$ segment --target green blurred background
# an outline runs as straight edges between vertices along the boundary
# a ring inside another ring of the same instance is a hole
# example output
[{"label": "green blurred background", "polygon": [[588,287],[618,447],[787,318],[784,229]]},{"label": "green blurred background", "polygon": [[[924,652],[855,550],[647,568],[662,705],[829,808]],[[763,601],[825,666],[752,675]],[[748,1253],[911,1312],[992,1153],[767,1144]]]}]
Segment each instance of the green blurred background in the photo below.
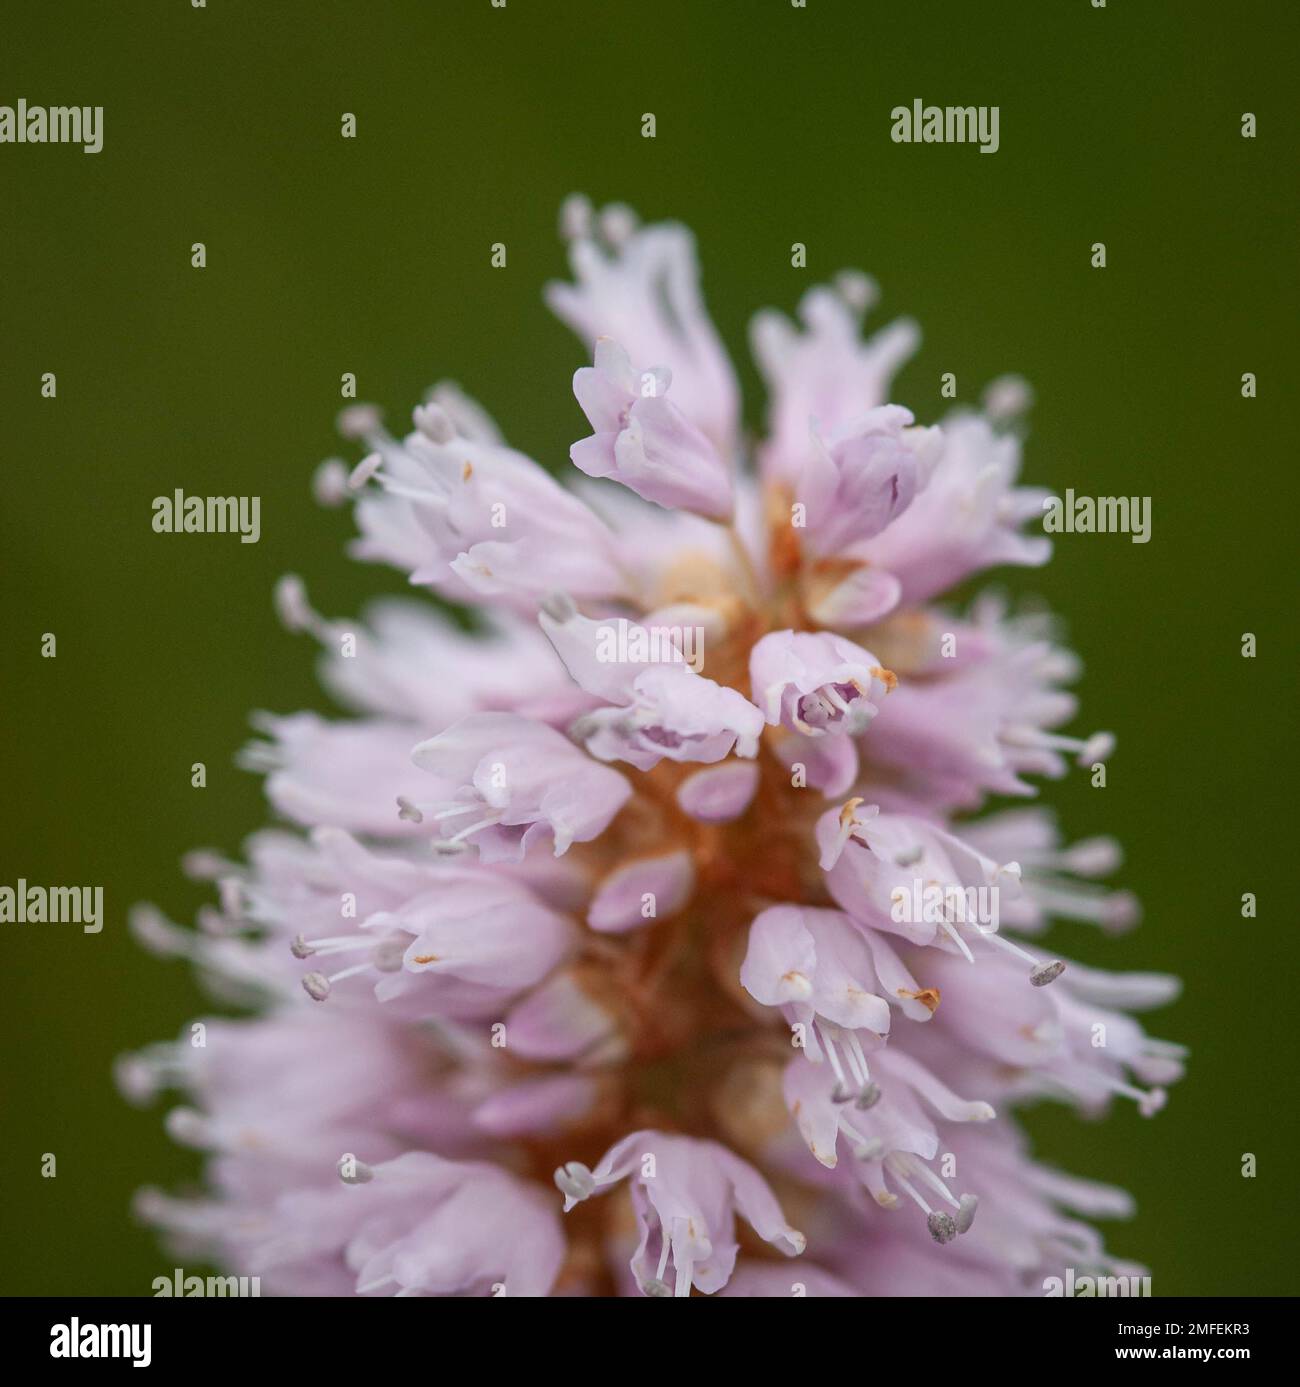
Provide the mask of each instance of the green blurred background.
[{"label": "green blurred background", "polygon": [[[868,269],[884,288],[878,322],[903,311],[920,319],[926,342],[894,393],[926,420],[941,412],[939,374],[952,370],[966,401],[1002,371],[1022,371],[1036,388],[1028,479],[1085,493],[1153,496],[1153,541],[1062,536],[1051,568],[1008,579],[1059,608],[1087,665],[1080,728],[1113,727],[1121,742],[1104,791],[1079,774],[1047,791],[1073,837],[1114,830],[1130,849],[1124,878],[1146,901],[1145,927],[1121,941],[1059,926],[1058,947],[1102,966],[1171,969],[1187,978],[1185,998],[1150,1024],[1195,1050],[1190,1076],[1154,1122],[1121,1105],[1104,1125],[1045,1108],[1029,1119],[1042,1156],[1134,1190],[1141,1213],[1109,1243],[1153,1267],[1157,1294],[1293,1293],[1295,1082],[1291,870],[1283,838],[1295,749],[1292,590],[1296,265],[1294,6],[1280,3],[1000,2],[717,0],[340,3],[33,3],[5,6],[0,103],[104,105],[104,149],[0,145],[0,538],[4,763],[0,882],[103,883],[108,924],[98,937],[52,926],[1,926],[3,1292],[142,1294],[173,1263],[128,1216],[132,1189],[191,1178],[198,1164],[112,1089],[111,1060],[208,1009],[183,965],[152,960],[127,938],[125,910],[143,897],[186,919],[204,897],[177,863],[196,844],[232,850],[264,818],[259,781],[232,766],[252,709],[324,708],[308,643],[281,633],[269,601],[278,574],[300,571],[322,611],[343,616],[402,578],[342,558],[351,519],[311,502],[310,473],[332,451],[342,371],[400,422],[430,382],[449,375],[487,403],[516,445],[553,464],[586,429],[567,388],[579,347],[541,306],[542,282],[564,271],[556,211],[573,189],[690,223],[699,237],[708,301],[742,368],[750,424],[762,415],[744,345],[747,317],[847,265]],[[262,496],[262,542],[153,534],[150,501],[175,490]],[[1001,151],[890,143],[889,108],[912,101],[1001,106]],[[791,242],[807,242],[809,269],[790,268]],[[1241,399],[1241,372],[1258,373],[1259,399]],[[1242,892],[1258,893],[1259,919],[1240,918]],[[357,113],[358,139],[339,138],[342,112]],[[57,400],[39,397],[42,372],[57,372]],[[494,241],[508,244],[508,269],[488,265]],[[207,789],[190,788],[193,761],[209,765]],[[1258,634],[1259,658],[1240,658],[1244,631]],[[44,631],[57,633],[57,659],[38,657]],[[1258,138],[1240,138],[1242,112],[1257,113]],[[193,241],[207,244],[208,268],[190,268]],[[45,1151],[57,1153],[58,1178],[40,1178]],[[657,114],[657,139],[639,136],[645,111]],[[1110,265],[1089,268],[1097,239]]]}]

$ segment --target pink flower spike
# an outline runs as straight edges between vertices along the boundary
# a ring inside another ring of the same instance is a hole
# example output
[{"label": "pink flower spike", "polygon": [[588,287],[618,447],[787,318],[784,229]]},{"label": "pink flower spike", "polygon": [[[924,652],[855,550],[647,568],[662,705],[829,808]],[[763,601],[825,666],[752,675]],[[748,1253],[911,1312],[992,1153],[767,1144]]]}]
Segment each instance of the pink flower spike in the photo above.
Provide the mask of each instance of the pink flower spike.
[{"label": "pink flower spike", "polygon": [[[241,765],[262,775],[273,820],[234,854],[194,852],[185,869],[213,889],[189,930],[147,905],[129,912],[130,933],[156,955],[190,961],[223,1007],[246,1010],[121,1058],[115,1077],[133,1103],[179,1091],[163,1121],[171,1137],[206,1156],[206,1190],[185,1199],[142,1190],[137,1211],[191,1255],[287,1296],[1025,1295],[1072,1266],[1129,1276],[1087,1220],[1130,1211],[1124,1193],[1051,1171],[1031,1157],[1017,1111],[1041,1099],[1099,1116],[1119,1098],[1154,1117],[1185,1068],[1186,1049],[1150,1034],[1134,1015],[1177,997],[1178,980],[1154,972],[1121,974],[1051,956],[1037,943],[1058,917],[1120,931],[1138,923],[1137,900],[1103,882],[1122,857],[1109,836],[1064,840],[1049,809],[1026,804],[1046,783],[1112,755],[1110,734],[1076,735],[1078,658],[1060,646],[1052,616],[979,594],[958,613],[947,589],[995,565],[1045,562],[1049,541],[1030,530],[1045,492],[1019,484],[1021,389],[996,386],[982,415],[965,408],[926,428],[885,392],[917,334],[903,321],[864,341],[859,326],[875,287],[848,273],[802,297],[797,328],[768,312],[753,325],[758,368],[769,388],[768,437],[742,438],[735,376],[703,307],[692,238],[678,225],[640,226],[629,207],[569,200],[562,215],[575,280],[547,294],[593,355],[558,368],[557,400],[571,384],[591,426],[561,478],[510,447],[489,414],[447,381],[424,393],[405,437],[390,435],[377,408],[354,405],[339,418],[355,459],[332,459],[316,478],[321,500],[355,505],[355,557],[392,564],[417,588],[349,618],[322,615],[293,574],[275,590],[280,621],[318,646],[322,681],[343,712],[259,715]],[[615,1200],[564,1219],[550,1181],[566,1209],[625,1183]],[[993,796],[1019,796],[1016,808],[980,812]]]}]

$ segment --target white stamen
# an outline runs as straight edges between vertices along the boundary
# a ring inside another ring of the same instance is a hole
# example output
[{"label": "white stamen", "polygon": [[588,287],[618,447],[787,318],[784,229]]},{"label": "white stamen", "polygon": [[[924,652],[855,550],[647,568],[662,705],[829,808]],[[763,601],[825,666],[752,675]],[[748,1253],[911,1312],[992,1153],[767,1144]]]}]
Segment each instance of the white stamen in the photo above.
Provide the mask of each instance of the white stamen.
[{"label": "white stamen", "polygon": [[1022,947],[991,929],[986,931],[982,930],[983,937],[995,946],[999,947],[1032,965],[1038,965],[1038,959]]},{"label": "white stamen", "polygon": [[929,1216],[933,1215],[933,1210],[922,1194],[913,1186],[907,1176],[899,1172],[891,1163],[895,1158],[894,1154],[886,1158],[886,1166],[890,1171],[896,1181],[908,1196],[921,1208],[922,1212]]},{"label": "white stamen", "polygon": [[386,1275],[375,1280],[358,1287],[358,1294],[366,1294],[380,1289],[390,1284],[395,1283],[396,1278],[391,1275]]},{"label": "white stamen", "polygon": [[430,851],[436,856],[446,857],[450,858],[464,854],[468,849],[468,844],[458,843],[440,839],[432,839],[429,844]]},{"label": "white stamen", "polygon": [[1031,894],[1044,910],[1053,915],[1098,924],[1103,928],[1117,932],[1131,927],[1140,916],[1140,908],[1135,897],[1129,892],[1111,892],[1088,883],[1036,878],[1030,883]]},{"label": "white stamen", "polygon": [[874,301],[876,294],[875,284],[868,276],[859,271],[846,270],[838,273],[834,279],[834,285],[844,303],[857,314],[863,314]]},{"label": "white stamen", "polygon": [[844,716],[850,712],[850,705],[834,687],[828,685],[818,691],[821,698],[827,701]]},{"label": "white stamen", "polygon": [[273,597],[275,609],[282,624],[287,630],[294,632],[310,630],[319,623],[319,619],[307,600],[305,585],[297,575],[287,574],[282,576],[275,586]]},{"label": "white stamen", "polygon": [[490,815],[460,830],[444,841],[453,845],[461,843],[484,828],[494,826],[498,821],[495,816]]},{"label": "white stamen", "polygon": [[814,1023],[837,1081],[831,1095],[831,1101],[838,1103],[847,1102],[852,1095],[852,1091],[846,1081],[843,1069],[833,1043],[824,1027]]},{"label": "white stamen", "polygon": [[373,452],[364,457],[352,470],[347,481],[348,490],[359,491],[378,473],[383,461],[381,453]]},{"label": "white stamen", "polygon": [[1046,732],[1038,728],[1020,725],[1003,728],[1000,739],[1007,745],[1032,749],[1047,749],[1076,753],[1076,764],[1086,768],[1099,761],[1105,762],[1115,749],[1116,741],[1114,735],[1108,732],[1097,732],[1084,740],[1060,734]]},{"label": "white stamen", "polygon": [[348,439],[368,439],[382,430],[382,413],[377,406],[367,403],[358,403],[345,407],[337,416],[336,427],[341,436]]},{"label": "white stamen", "polygon": [[1167,1094],[1164,1089],[1158,1087],[1148,1090],[1143,1090],[1120,1080],[1107,1076],[1101,1076],[1103,1082],[1107,1088],[1119,1095],[1130,1098],[1136,1103],[1140,1115],[1147,1117],[1153,1116],[1165,1106],[1167,1099]]},{"label": "white stamen", "polygon": [[928,1166],[922,1162],[918,1161],[913,1163],[913,1172],[922,1179],[944,1199],[955,1208],[960,1208],[959,1202],[944,1181]]},{"label": "white stamen", "polygon": [[337,458],[329,458],[320,463],[312,477],[312,492],[319,505],[331,508],[339,507],[347,498],[349,472],[345,463]]},{"label": "white stamen", "polygon": [[969,963],[974,963],[974,957],[968,946],[958,933],[953,925],[947,921],[941,921],[940,926],[956,944]]},{"label": "white stamen", "polygon": [[193,1108],[177,1107],[167,1113],[164,1124],[169,1136],[179,1143],[192,1147],[203,1148],[211,1146],[213,1141],[213,1134],[210,1122],[205,1116]]},{"label": "white stamen", "polygon": [[1058,861],[1064,869],[1084,877],[1099,877],[1108,875],[1120,866],[1123,858],[1122,849],[1117,840],[1108,836],[1097,836],[1079,841],[1064,849],[1059,855]]},{"label": "white stamen", "polygon": [[599,215],[600,231],[611,247],[619,248],[629,240],[636,228],[636,217],[634,212],[624,204],[614,203],[605,207]]},{"label": "white stamen", "polygon": [[327,976],[320,972],[312,972],[303,976],[302,985],[305,991],[316,1001],[324,1001],[329,997],[333,984],[346,979],[369,971],[373,965],[368,961]]},{"label": "white stamen", "polygon": [[561,207],[560,220],[560,236],[567,241],[589,238],[591,233],[593,213],[592,206],[588,198],[581,194],[573,194],[565,199]]}]

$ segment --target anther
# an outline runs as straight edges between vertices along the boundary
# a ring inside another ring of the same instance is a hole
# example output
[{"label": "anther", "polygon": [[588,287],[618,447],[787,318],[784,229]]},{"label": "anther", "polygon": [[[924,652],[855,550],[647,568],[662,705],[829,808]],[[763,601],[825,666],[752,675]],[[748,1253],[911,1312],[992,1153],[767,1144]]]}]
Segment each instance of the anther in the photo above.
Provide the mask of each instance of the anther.
[{"label": "anther", "polygon": [[978,1197],[971,1194],[965,1193],[960,1196],[959,1209],[955,1219],[956,1230],[960,1234],[966,1233],[972,1225],[979,1203]]},{"label": "anther", "polygon": [[875,287],[873,281],[867,276],[859,271],[844,270],[836,275],[834,281],[838,293],[847,306],[857,313],[862,314],[873,302],[875,295]]},{"label": "anther", "polygon": [[572,1160],[556,1170],[554,1176],[556,1186],[570,1201],[577,1202],[584,1200],[593,1194],[596,1187],[594,1177],[587,1166]]},{"label": "anther", "polygon": [[307,599],[305,586],[298,575],[286,574],[277,583],[274,589],[273,599],[277,615],[286,629],[292,632],[307,630],[315,623],[316,617]]},{"label": "anther", "polygon": [[326,1000],[330,996],[331,986],[329,979],[322,972],[310,972],[301,979],[304,989],[313,1000],[320,1001]]},{"label": "anther", "polygon": [[1098,836],[1078,841],[1064,849],[1059,855],[1059,861],[1068,870],[1084,877],[1096,877],[1108,875],[1121,865],[1122,853],[1119,843],[1114,838],[1107,836]]},{"label": "anther", "polygon": [[611,247],[620,248],[631,237],[636,228],[636,217],[630,208],[623,204],[617,202],[602,209],[599,219],[601,232]]},{"label": "anther", "polygon": [[346,407],[337,415],[336,426],[341,436],[348,439],[364,439],[378,432],[382,426],[382,413],[377,406],[367,403],[357,403]]},{"label": "anther", "polygon": [[163,1122],[169,1136],[181,1144],[193,1147],[204,1147],[209,1145],[211,1140],[211,1129],[208,1120],[196,1109],[185,1107],[177,1107],[168,1112]]},{"label": "anther", "polygon": [[562,203],[560,221],[560,234],[565,241],[585,239],[590,236],[593,215],[592,206],[588,198],[581,194],[572,194]]},{"label": "anther", "polygon": [[1004,375],[990,382],[982,394],[982,403],[986,413],[995,425],[1002,425],[1014,420],[1026,412],[1032,403],[1032,392],[1025,380],[1013,375]]},{"label": "anther", "polygon": [[958,1227],[952,1216],[943,1211],[934,1211],[927,1216],[927,1226],[933,1239],[941,1245],[951,1242],[958,1235]]},{"label": "anther", "polygon": [[312,478],[312,493],[318,504],[331,508],[340,506],[347,498],[348,469],[343,461],[337,458],[329,458],[320,463]]},{"label": "anther", "polygon": [[236,877],[222,877],[218,883],[218,891],[222,910],[229,916],[239,918],[245,914],[245,900],[242,881]]},{"label": "anther", "polygon": [[1096,762],[1105,762],[1114,752],[1117,740],[1111,732],[1096,732],[1085,741],[1079,753],[1077,765],[1087,768]]},{"label": "anther", "polygon": [[1152,1117],[1162,1110],[1167,1101],[1167,1092],[1162,1088],[1152,1088],[1144,1094],[1138,1103],[1139,1114],[1144,1117]]},{"label": "anther", "polygon": [[855,1103],[856,1110],[865,1111],[873,1107],[880,1099],[882,1095],[878,1084],[873,1081],[865,1085],[856,1096]]},{"label": "anther", "polygon": [[1030,972],[1030,981],[1033,986],[1040,987],[1050,984],[1065,971],[1065,964],[1062,960],[1056,959],[1039,965]]}]

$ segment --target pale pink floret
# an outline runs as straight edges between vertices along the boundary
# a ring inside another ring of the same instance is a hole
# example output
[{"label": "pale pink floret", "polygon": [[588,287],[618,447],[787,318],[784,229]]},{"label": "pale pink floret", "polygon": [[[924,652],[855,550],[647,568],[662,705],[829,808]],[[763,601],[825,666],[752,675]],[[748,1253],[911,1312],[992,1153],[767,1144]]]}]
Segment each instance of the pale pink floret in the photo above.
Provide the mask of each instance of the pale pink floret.
[{"label": "pale pink floret", "polygon": [[484,862],[520,860],[533,844],[549,838],[558,857],[574,842],[590,841],[605,829],[631,794],[631,786],[620,774],[591,761],[560,734],[547,727],[507,713],[472,714],[439,735],[417,745],[411,753],[415,764],[455,790],[431,815],[449,847],[468,842],[478,849]]},{"label": "pale pink floret", "polygon": [[361,556],[381,559],[409,571],[412,583],[430,586],[451,599],[496,604],[531,611],[550,588],[560,587],[582,596],[619,596],[627,590],[627,578],[620,565],[612,535],[590,508],[529,458],[511,448],[458,437],[446,422],[432,434],[418,428],[400,443],[383,436],[373,437],[375,465],[360,481],[378,480],[383,494],[367,491],[362,501],[366,543]]},{"label": "pale pink floret", "polygon": [[998,434],[984,417],[968,413],[957,413],[943,425],[943,447],[924,489],[894,522],[860,547],[859,555],[899,580],[902,602],[923,602],[975,573],[996,564],[1040,566],[1051,556],[1051,542],[1044,535],[1025,536],[1020,527],[1042,514],[1042,500],[1050,494],[1044,489],[1015,486],[1020,469],[1020,442],[1011,434]]},{"label": "pale pink floret", "polygon": [[666,397],[672,377],[666,368],[634,370],[626,352],[609,338],[600,338],[595,345],[595,367],[579,369],[574,378],[574,392],[595,433],[572,446],[570,459],[585,475],[619,481],[644,499],[667,508],[683,508],[713,519],[728,519],[733,509],[731,474],[708,438]]},{"label": "pale pink floret", "polygon": [[1084,768],[1107,758],[1114,743],[1105,733],[1083,739],[1063,735],[1055,730],[1075,714],[1077,700],[1060,686],[1078,675],[1078,660],[1052,643],[1043,621],[1030,617],[1008,618],[1001,603],[984,599],[976,604],[969,621],[936,617],[926,653],[888,702],[861,751],[868,764],[897,769],[935,806],[976,807],[990,793],[1025,796],[1037,793],[1029,776],[1061,777],[1072,759]]},{"label": "pale pink floret", "polygon": [[[884,996],[879,995],[875,961],[865,933],[840,911],[777,905],[757,915],[750,928],[748,947],[740,972],[740,982],[757,1002],[781,1009],[807,1056],[818,1062],[827,1057],[839,1093],[845,1096],[869,1094],[871,1081],[863,1049],[873,1050],[890,1031],[890,1011]],[[836,1046],[844,1049],[842,1060]]]},{"label": "pale pink floret", "polygon": [[687,1295],[692,1286],[707,1294],[719,1290],[729,1279],[739,1249],[733,1233],[734,1216],[741,1215],[761,1238],[790,1257],[803,1252],[806,1238],[787,1224],[773,1193],[754,1168],[717,1143],[640,1130],[609,1150],[593,1171],[572,1162],[556,1170],[556,1183],[565,1197],[565,1210],[625,1179],[630,1179],[641,1238],[631,1265],[643,1293],[654,1296]]},{"label": "pale pink floret", "polygon": [[733,369],[703,302],[693,236],[684,226],[665,223],[639,228],[628,208],[613,207],[597,218],[580,198],[567,205],[565,230],[570,236],[569,258],[576,284],[552,283],[546,289],[547,304],[591,348],[602,335],[620,342],[636,361],[665,365],[677,378],[676,399],[683,412],[728,457],[734,445],[739,413],[739,394]]},{"label": "pale pink floret", "polygon": [[307,1258],[338,1259],[354,1277],[357,1294],[444,1295],[493,1294],[536,1296],[548,1294],[564,1257],[564,1240],[555,1215],[536,1187],[517,1180],[493,1165],[448,1162],[426,1152],[411,1152],[372,1167],[356,1161],[339,1188],[324,1192],[288,1196],[271,1210],[267,1235],[249,1264],[271,1272]]},{"label": "pale pink floret", "polygon": [[794,494],[796,503],[803,508],[799,516],[803,542],[809,553],[820,558],[862,554],[864,543],[883,532],[909,509],[917,495],[926,488],[945,445],[938,429],[915,429],[910,411],[889,404],[870,411],[840,438],[814,438]]},{"label": "pale pink floret", "polygon": [[575,721],[570,730],[600,761],[624,760],[645,772],[662,760],[717,762],[732,753],[752,758],[763,723],[762,714],[739,693],[695,672],[671,642],[656,661],[609,657],[618,654],[617,634],[626,643],[630,634],[627,622],[599,621],[583,616],[567,598],[553,598],[543,606],[538,619],[577,685],[612,706],[594,709]]},{"label": "pale pink floret", "polygon": [[760,453],[766,475],[793,486],[798,482],[814,448],[813,430],[823,438],[835,436],[870,410],[887,402],[889,385],[898,367],[917,349],[919,332],[912,322],[901,319],[864,343],[860,338],[861,314],[875,301],[876,287],[866,276],[846,275],[835,288],[820,285],[806,292],[799,305],[802,334],[781,314],[769,309],[756,315],[751,326],[752,348],[770,395],[769,438]]},{"label": "pale pink floret", "polygon": [[[833,632],[772,632],[758,640],[750,653],[750,676],[753,700],[763,712],[767,722],[796,734],[774,750],[789,763],[811,763],[808,783],[832,797],[846,793],[858,777],[859,759],[854,737],[867,729],[880,710],[879,705],[894,679],[869,652]],[[816,740],[820,744],[810,748],[804,739]]]}]

